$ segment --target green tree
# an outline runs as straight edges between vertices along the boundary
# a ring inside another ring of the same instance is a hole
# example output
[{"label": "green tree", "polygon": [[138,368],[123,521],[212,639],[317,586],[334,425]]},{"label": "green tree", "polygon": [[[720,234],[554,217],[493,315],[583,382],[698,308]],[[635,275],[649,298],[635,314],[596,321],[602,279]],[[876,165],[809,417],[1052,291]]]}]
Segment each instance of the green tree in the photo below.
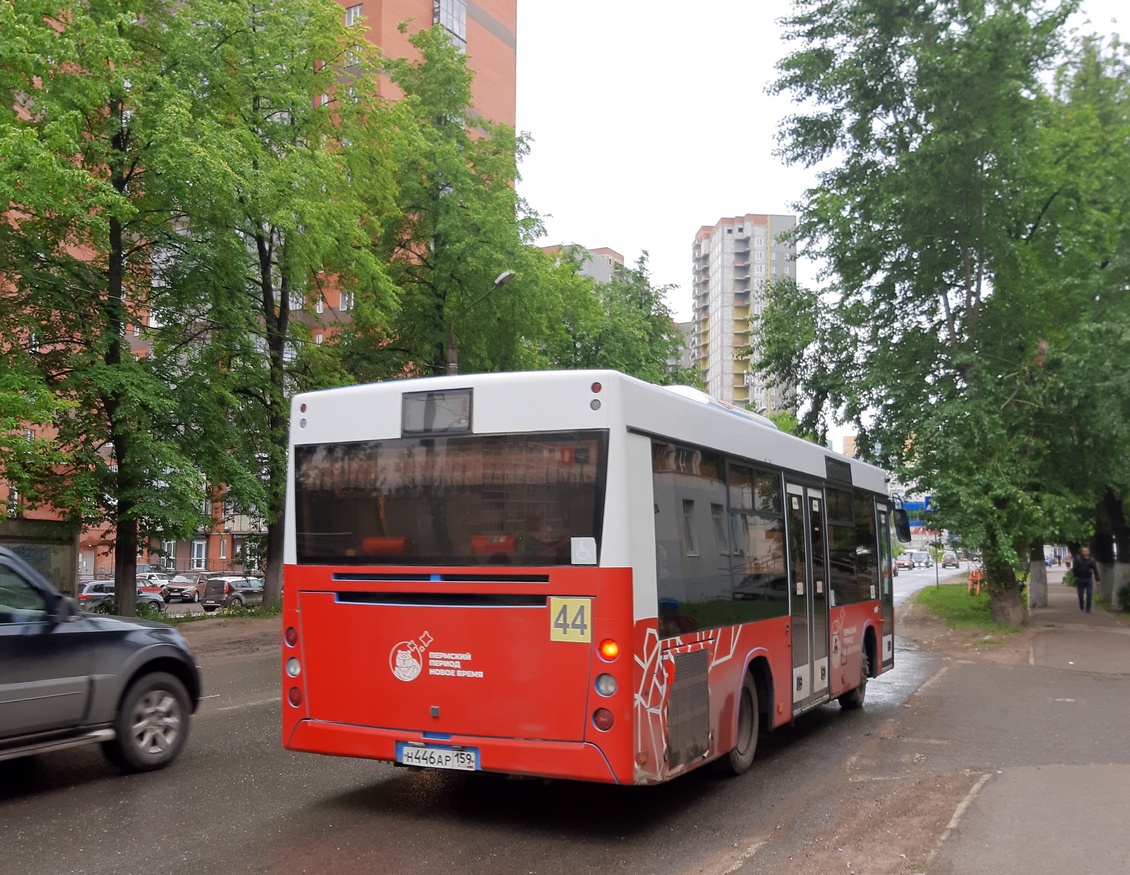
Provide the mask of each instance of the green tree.
[{"label": "green tree", "polygon": [[[154,248],[170,231],[172,173],[160,173],[175,166],[166,135],[180,98],[165,76],[170,61],[163,51],[162,31],[171,23],[176,4],[130,2],[40,2],[31,0],[0,9],[0,90],[6,95],[0,114],[0,197],[10,206],[6,221],[0,223],[0,273],[5,281],[0,299],[0,371],[25,375],[55,396],[50,433],[58,452],[29,461],[20,472],[33,498],[91,526],[108,524],[115,534],[115,577],[132,582],[139,545],[155,532],[188,533],[199,524],[203,485],[182,435],[170,420],[170,396],[149,359],[133,355],[128,335],[145,331],[152,295],[151,264]],[[133,614],[134,587],[118,586],[116,610]]]},{"label": "green tree", "polygon": [[339,6],[329,0],[283,0],[266,5],[242,0],[194,0],[191,19],[177,35],[179,64],[173,75],[190,102],[184,122],[193,142],[189,149],[199,189],[208,195],[186,202],[182,232],[170,257],[169,285],[179,289],[178,306],[194,305],[196,314],[160,348],[165,361],[176,362],[183,379],[181,399],[191,413],[200,464],[236,511],[252,515],[265,525],[265,604],[277,603],[281,591],[289,401],[294,392],[350,382],[334,343],[314,344],[317,304],[330,286],[349,291],[366,301],[368,317],[378,319],[396,308],[396,294],[373,247],[379,226],[395,208],[390,163],[385,152],[397,138],[395,119],[376,93],[378,61],[359,28],[345,27]]},{"label": "green tree", "polygon": [[[369,295],[359,295],[351,330],[343,338],[346,366],[362,380],[445,372],[449,339],[454,337],[461,371],[509,370],[537,366],[539,333],[548,324],[542,292],[551,262],[529,247],[541,231],[540,221],[516,195],[517,163],[527,145],[507,127],[476,116],[471,103],[472,74],[463,55],[439,26],[418,31],[409,37],[420,59],[389,59],[388,75],[404,94],[395,109],[398,121],[396,138],[390,140],[398,209],[386,211],[380,227],[378,251],[402,297],[400,309],[393,313],[372,305]],[[513,281],[495,289],[495,279],[508,270],[514,274]]]},{"label": "green tree", "polygon": [[569,292],[558,301],[560,317],[555,323],[555,334],[546,338],[547,361],[552,366],[570,369],[615,369],[653,383],[697,385],[697,376],[693,369],[680,367],[677,362],[686,344],[664,299],[671,287],[653,285],[649,273],[647,252],[643,253],[633,268],[623,267],[615,271],[609,282],[594,282],[580,273],[579,252],[566,252],[563,266],[573,274],[566,279]]},{"label": "green tree", "polygon": [[[858,425],[861,451],[900,470],[905,479],[933,493],[940,523],[982,546],[995,618],[1016,624],[1022,617],[1015,569],[1033,541],[1062,524],[1071,495],[1047,435],[1045,416],[1062,400],[1058,353],[1076,325],[1090,318],[1087,291],[1101,272],[1096,231],[1071,225],[1070,212],[1089,205],[1079,188],[1094,185],[1093,169],[1062,163],[1064,105],[1048,93],[1043,75],[1062,51],[1063,22],[1078,4],[940,2],[924,6],[857,0],[847,3],[803,2],[786,22],[790,38],[802,47],[781,62],[777,90],[789,92],[810,110],[785,121],[781,153],[790,161],[820,166],[820,186],[808,192],[798,238],[827,263],[829,286],[818,295],[806,292],[788,306],[823,320],[815,332],[779,331],[765,342],[784,378],[811,379],[817,403]],[[1075,271],[1074,279],[1049,256],[1057,250]]]}]

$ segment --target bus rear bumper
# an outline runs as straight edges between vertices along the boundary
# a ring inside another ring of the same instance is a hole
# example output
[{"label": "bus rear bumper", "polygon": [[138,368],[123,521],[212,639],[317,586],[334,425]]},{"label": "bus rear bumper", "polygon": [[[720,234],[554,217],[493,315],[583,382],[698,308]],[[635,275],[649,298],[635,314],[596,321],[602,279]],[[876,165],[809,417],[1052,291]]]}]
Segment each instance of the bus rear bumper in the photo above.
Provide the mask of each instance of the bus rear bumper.
[{"label": "bus rear bumper", "polygon": [[369,728],[302,718],[294,724],[284,742],[286,749],[335,756],[347,756],[395,762],[397,742],[473,748],[478,751],[479,770],[486,772],[532,777],[569,779],[609,783],[631,783],[631,774],[625,781],[616,775],[604,752],[593,743],[458,736],[443,739],[427,738],[419,732]]}]

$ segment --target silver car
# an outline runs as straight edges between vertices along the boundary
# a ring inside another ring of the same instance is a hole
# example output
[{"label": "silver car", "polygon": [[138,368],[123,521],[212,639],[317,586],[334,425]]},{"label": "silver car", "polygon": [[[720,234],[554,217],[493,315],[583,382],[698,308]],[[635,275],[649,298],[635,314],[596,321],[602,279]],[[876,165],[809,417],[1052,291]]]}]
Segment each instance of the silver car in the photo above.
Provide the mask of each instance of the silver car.
[{"label": "silver car", "polygon": [[99,742],[106,756],[123,771],[146,771],[162,768],[174,760],[186,743],[191,715],[200,702],[201,678],[194,656],[180,632],[164,624],[82,612],[27,563],[9,549],[0,547],[0,761]]}]

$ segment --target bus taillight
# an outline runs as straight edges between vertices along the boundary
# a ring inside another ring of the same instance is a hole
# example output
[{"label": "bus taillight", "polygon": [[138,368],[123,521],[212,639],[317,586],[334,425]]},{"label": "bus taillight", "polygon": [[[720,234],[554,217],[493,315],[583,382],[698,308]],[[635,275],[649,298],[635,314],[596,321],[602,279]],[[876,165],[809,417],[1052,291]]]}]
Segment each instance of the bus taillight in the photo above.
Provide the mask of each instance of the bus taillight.
[{"label": "bus taillight", "polygon": [[617,642],[612,639],[606,639],[600,643],[599,649],[600,656],[606,661],[610,662],[615,660],[618,656],[620,652],[620,648]]},{"label": "bus taillight", "polygon": [[287,645],[291,647],[296,646],[298,638],[297,630],[293,627],[287,627],[284,637]]},{"label": "bus taillight", "polygon": [[613,727],[614,719],[612,712],[607,709],[601,708],[595,711],[592,717],[594,726],[601,731],[607,732]]},{"label": "bus taillight", "polygon": [[294,707],[299,707],[302,703],[302,699],[303,699],[301,691],[298,687],[291,687],[288,691],[288,702]]}]

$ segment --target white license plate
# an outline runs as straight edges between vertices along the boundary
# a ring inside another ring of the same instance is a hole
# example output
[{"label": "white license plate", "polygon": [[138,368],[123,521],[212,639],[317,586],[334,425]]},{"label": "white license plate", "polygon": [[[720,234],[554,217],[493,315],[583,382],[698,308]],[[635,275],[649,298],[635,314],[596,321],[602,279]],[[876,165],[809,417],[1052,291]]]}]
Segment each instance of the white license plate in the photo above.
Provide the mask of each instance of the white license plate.
[{"label": "white license plate", "polygon": [[474,749],[456,749],[447,747],[421,746],[398,742],[397,747],[397,762],[406,765],[429,768],[474,771],[478,769],[478,751]]}]

